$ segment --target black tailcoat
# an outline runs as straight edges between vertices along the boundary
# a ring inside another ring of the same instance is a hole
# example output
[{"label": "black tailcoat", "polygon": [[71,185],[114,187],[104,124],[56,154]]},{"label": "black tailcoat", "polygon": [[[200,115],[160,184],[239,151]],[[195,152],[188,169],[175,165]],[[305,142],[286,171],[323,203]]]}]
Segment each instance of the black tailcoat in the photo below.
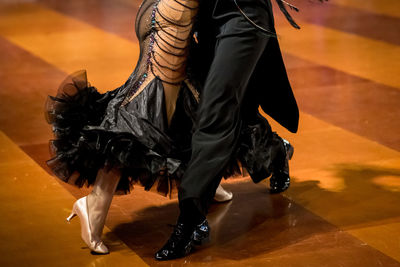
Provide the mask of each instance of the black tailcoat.
[{"label": "black tailcoat", "polygon": [[[254,83],[257,88],[256,98],[263,111],[291,132],[297,132],[299,117],[299,110],[289,82],[278,41],[276,37],[270,37],[270,40],[254,72]],[[193,76],[198,80],[204,80],[207,75],[207,71],[214,55],[215,42],[216,38],[220,34],[219,29],[222,24],[233,17],[238,16],[243,16],[239,11],[233,0],[203,0],[200,4],[200,9],[198,18],[195,28],[198,38],[199,43],[193,46],[193,50],[191,51],[189,65]],[[237,0],[237,3],[244,13],[255,23],[275,34],[273,13],[271,4],[269,0]],[[246,22],[239,25],[232,31],[227,34],[234,35],[238,35],[248,31],[254,31],[257,29],[250,23]]]},{"label": "black tailcoat", "polygon": [[[204,0],[200,4],[199,19],[196,25],[199,43],[190,53],[188,74],[193,74],[192,80],[203,81],[201,96],[195,120],[194,132],[192,136],[192,155],[180,185],[179,196],[181,203],[198,199],[198,209],[206,214],[207,205],[214,194],[224,171],[229,167],[232,160],[239,159],[253,178],[267,178],[277,166],[281,166],[286,155],[282,140],[274,133],[266,120],[260,117],[258,110],[259,105],[269,115],[290,131],[296,132],[298,127],[299,111],[288,79],[275,33],[270,0],[237,0],[237,6],[234,0]],[[262,33],[255,25],[264,28],[267,33]]]}]

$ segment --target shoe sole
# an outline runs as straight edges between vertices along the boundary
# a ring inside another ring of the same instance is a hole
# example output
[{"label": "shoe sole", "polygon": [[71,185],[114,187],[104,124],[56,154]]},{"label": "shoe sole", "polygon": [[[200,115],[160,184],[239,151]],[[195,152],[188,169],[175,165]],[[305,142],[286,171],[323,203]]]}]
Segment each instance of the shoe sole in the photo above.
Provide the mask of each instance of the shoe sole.
[{"label": "shoe sole", "polygon": [[287,155],[285,156],[287,156],[287,160],[291,160],[293,156],[294,152],[294,147],[289,143],[288,145],[289,147],[287,151]]},{"label": "shoe sole", "polygon": [[192,239],[194,245],[199,246],[201,246],[210,242],[210,237],[208,236],[200,240],[198,240]]}]

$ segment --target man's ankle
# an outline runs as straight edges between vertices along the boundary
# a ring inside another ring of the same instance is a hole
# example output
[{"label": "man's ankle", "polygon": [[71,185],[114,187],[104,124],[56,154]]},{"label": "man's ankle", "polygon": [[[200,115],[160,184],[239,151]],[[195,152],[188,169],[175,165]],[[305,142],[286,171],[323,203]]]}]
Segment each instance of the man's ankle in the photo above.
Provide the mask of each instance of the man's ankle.
[{"label": "man's ankle", "polygon": [[180,202],[180,214],[178,219],[178,223],[179,222],[190,225],[192,227],[194,227],[202,223],[206,218],[199,208],[201,208],[197,204],[195,199],[187,199]]}]

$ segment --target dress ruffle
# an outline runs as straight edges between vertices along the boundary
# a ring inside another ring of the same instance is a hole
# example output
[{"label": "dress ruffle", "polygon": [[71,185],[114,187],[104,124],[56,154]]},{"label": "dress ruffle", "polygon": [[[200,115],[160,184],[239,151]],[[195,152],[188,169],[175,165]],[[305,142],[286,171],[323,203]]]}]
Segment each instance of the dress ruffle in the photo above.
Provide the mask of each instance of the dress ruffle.
[{"label": "dress ruffle", "polygon": [[[50,150],[53,157],[46,162],[56,176],[66,182],[73,183],[80,187],[84,185],[92,185],[100,168],[110,169],[115,168],[120,171],[121,177],[117,190],[127,193],[131,190],[133,184],[138,183],[148,190],[156,185],[157,191],[165,195],[170,193],[182,176],[185,163],[183,159],[191,157],[188,156],[191,137],[190,127],[186,134],[178,133],[192,123],[190,111],[192,103],[184,105],[184,101],[191,101],[187,92],[187,88],[183,88],[178,100],[181,104],[178,109],[186,113],[173,117],[173,125],[182,124],[174,133],[172,126],[169,132],[173,138],[178,138],[182,140],[177,147],[176,142],[165,133],[156,127],[146,118],[136,117],[132,130],[126,127],[122,130],[111,126],[106,122],[105,117],[111,113],[119,113],[117,109],[110,110],[109,103],[117,97],[122,87],[102,95],[93,87],[88,84],[85,70],[70,75],[61,85],[55,97],[49,96],[46,103],[46,119],[53,127],[55,139],[50,141]],[[130,112],[130,116],[135,116],[135,112]],[[143,136],[136,133],[143,132]]]},{"label": "dress ruffle", "polygon": [[273,172],[275,168],[278,168],[284,164],[286,154],[282,139],[274,132],[273,132],[267,120],[258,113],[257,116],[252,123],[245,125],[242,130],[240,136],[239,144],[237,152],[237,157],[244,168],[248,171],[250,176],[255,183],[259,182],[264,179],[269,177]]},{"label": "dress ruffle", "polygon": [[[56,176],[65,182],[72,183],[79,187],[93,185],[99,169],[117,169],[122,176],[116,190],[125,193],[129,193],[134,184],[141,184],[147,191],[154,187],[162,195],[170,195],[179,184],[191,155],[191,140],[198,103],[188,86],[183,82],[177,101],[175,111],[169,127],[163,112],[163,90],[162,83],[156,79],[148,84],[141,94],[124,108],[120,106],[125,94],[123,86],[107,93],[101,94],[87,82],[85,70],[69,75],[59,88],[57,95],[48,97],[45,111],[47,122],[52,125],[55,139],[49,141],[52,158],[46,162]],[[273,166],[281,166],[285,157],[282,139],[272,131],[266,119],[259,114],[249,123],[243,124],[236,152],[221,175],[227,177],[240,173],[238,162],[247,170],[254,181],[258,182],[270,176],[273,171]]]}]

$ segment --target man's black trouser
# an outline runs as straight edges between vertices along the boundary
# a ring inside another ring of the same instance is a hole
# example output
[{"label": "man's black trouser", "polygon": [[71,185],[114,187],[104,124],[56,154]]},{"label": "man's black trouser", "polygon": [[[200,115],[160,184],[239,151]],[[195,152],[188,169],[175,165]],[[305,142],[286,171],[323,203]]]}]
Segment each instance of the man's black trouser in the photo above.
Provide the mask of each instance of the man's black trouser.
[{"label": "man's black trouser", "polygon": [[[250,27],[241,33],[237,32],[238,27],[249,24],[239,16],[229,20],[221,26],[220,33],[217,38],[215,53],[201,96],[197,117],[196,128],[192,138],[192,156],[185,174],[182,180],[179,190],[179,198],[181,205],[181,212],[187,212],[182,210],[182,203],[193,201],[198,208],[204,215],[207,211],[207,203],[214,195],[221,178],[221,173],[230,161],[235,151],[244,116],[258,112],[258,103],[255,96],[256,84],[252,84],[252,80],[260,80],[260,77],[253,77],[253,73],[270,38],[274,39]],[[268,86],[268,81],[264,80],[266,84],[262,85],[263,89]]]}]

